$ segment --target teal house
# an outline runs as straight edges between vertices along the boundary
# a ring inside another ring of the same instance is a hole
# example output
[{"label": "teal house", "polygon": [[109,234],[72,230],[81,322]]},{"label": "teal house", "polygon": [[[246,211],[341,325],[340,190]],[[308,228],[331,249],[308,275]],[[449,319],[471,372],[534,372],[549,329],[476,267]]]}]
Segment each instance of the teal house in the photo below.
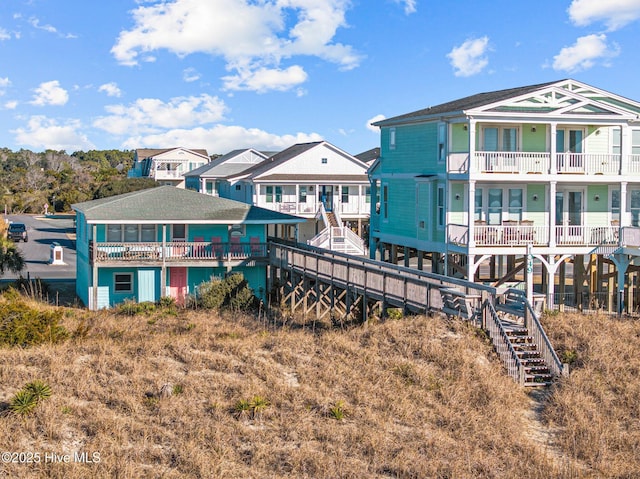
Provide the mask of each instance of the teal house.
[{"label": "teal house", "polygon": [[588,305],[612,309],[634,301],[640,305],[638,290],[640,227],[640,102],[572,79],[475,94],[373,123],[381,129],[380,157],[368,170],[372,199],[370,247],[371,257],[497,286],[520,287],[529,269],[535,270],[535,291],[546,295],[548,308],[569,304],[578,308]]},{"label": "teal house", "polygon": [[79,298],[92,310],[110,307],[126,300],[145,301],[156,301],[165,296],[173,297],[179,304],[184,302],[186,296],[196,292],[199,285],[213,277],[223,277],[232,272],[241,273],[257,295],[264,295],[266,287],[267,263],[267,225],[277,225],[287,239],[295,239],[298,224],[305,220],[294,216],[170,186],[163,186],[72,205],[76,213],[77,276],[76,291]]}]

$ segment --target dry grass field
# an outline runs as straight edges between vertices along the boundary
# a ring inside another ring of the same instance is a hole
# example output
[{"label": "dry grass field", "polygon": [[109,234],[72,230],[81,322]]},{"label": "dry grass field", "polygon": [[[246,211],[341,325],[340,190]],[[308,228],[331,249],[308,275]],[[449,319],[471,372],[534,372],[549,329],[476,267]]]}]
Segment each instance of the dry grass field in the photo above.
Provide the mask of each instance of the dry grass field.
[{"label": "dry grass field", "polygon": [[[134,316],[63,308],[63,323],[70,337],[58,344],[0,348],[0,452],[0,478],[367,478],[640,478],[640,323],[597,316],[551,316],[544,319],[555,346],[572,364],[572,374],[547,391],[525,391],[507,377],[484,334],[463,323],[436,317],[414,317],[343,328],[320,324],[276,326],[248,316],[166,308]],[[32,414],[22,416],[11,411],[9,406],[15,394],[35,379],[48,383],[52,395],[38,403]]]}]

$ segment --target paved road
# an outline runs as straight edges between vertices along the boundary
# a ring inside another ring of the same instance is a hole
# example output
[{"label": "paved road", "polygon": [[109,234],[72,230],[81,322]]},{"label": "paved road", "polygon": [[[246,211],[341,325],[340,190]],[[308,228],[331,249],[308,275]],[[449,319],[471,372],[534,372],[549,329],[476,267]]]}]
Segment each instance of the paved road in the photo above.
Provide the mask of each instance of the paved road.
[{"label": "paved road", "polygon": [[[73,217],[69,215],[44,216],[40,215],[7,215],[9,221],[24,223],[27,227],[29,241],[16,243],[26,259],[25,270],[21,273],[25,277],[53,280],[75,280],[76,273],[75,231]],[[56,241],[63,249],[63,259],[64,265],[56,265],[50,264],[51,252],[51,246]],[[2,279],[15,279],[16,275],[7,272]]]}]

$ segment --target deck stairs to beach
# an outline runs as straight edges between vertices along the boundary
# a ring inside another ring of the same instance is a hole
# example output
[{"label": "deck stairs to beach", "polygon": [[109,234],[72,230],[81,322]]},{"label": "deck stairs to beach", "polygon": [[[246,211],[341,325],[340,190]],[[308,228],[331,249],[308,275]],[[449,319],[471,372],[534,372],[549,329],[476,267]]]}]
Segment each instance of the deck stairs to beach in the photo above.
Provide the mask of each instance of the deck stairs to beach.
[{"label": "deck stairs to beach", "polygon": [[533,336],[529,335],[529,330],[521,324],[514,321],[503,319],[501,322],[504,331],[509,341],[520,361],[524,370],[524,380],[523,385],[529,387],[538,387],[550,385],[553,379],[553,375],[541,354]]}]

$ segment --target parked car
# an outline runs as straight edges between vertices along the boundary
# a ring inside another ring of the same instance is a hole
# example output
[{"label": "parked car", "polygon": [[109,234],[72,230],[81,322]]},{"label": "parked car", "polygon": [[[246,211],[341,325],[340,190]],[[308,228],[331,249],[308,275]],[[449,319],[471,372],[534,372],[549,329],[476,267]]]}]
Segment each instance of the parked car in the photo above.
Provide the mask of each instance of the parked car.
[{"label": "parked car", "polygon": [[26,225],[23,223],[10,223],[8,229],[8,238],[18,243],[21,240],[28,243],[28,235]]}]

